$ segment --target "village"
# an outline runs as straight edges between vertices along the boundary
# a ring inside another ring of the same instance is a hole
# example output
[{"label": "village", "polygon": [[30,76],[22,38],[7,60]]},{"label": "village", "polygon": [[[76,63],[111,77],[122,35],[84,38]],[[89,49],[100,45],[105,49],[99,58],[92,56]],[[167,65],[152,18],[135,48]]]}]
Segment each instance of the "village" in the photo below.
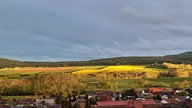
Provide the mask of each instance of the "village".
[{"label": "village", "polygon": [[42,98],[38,99],[29,98],[29,97],[18,99],[13,99],[11,103],[10,100],[5,99],[1,99],[0,102],[0,108],[192,108],[192,87],[190,87],[186,89],[181,89],[177,88],[173,89],[167,88],[146,88],[141,91],[137,91],[137,89],[135,88],[130,89],[122,91],[115,92],[111,91],[87,92],[85,96],[78,96],[74,95],[66,97],[63,101],[63,103],[58,104],[58,97],[53,96],[47,97],[43,96]]}]

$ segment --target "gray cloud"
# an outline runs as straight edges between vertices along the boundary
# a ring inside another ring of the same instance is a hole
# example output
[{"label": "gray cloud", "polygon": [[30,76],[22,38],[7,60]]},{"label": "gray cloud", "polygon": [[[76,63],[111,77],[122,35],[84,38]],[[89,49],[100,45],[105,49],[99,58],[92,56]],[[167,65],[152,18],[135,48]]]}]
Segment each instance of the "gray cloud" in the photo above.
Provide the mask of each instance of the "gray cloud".
[{"label": "gray cloud", "polygon": [[0,57],[4,57],[22,60],[52,61],[73,60],[86,60],[98,58],[121,56],[146,55],[160,55],[173,54],[185,51],[191,50],[190,42],[192,41],[191,33],[192,25],[192,9],[190,5],[192,1],[188,0],[163,0],[159,1],[149,0],[145,1],[137,0],[132,1],[126,0],[119,1],[113,0],[97,0],[93,1],[87,0],[82,1],[74,0],[67,1],[61,0],[2,0],[0,4],[0,50]]},{"label": "gray cloud", "polygon": [[155,24],[164,24],[173,23],[173,20],[172,19],[168,17],[163,17],[166,15],[161,15],[158,13],[144,13],[140,12],[137,10],[131,7],[123,7],[120,11],[120,12],[124,17],[126,19],[129,21],[133,21],[135,23],[140,23]]}]

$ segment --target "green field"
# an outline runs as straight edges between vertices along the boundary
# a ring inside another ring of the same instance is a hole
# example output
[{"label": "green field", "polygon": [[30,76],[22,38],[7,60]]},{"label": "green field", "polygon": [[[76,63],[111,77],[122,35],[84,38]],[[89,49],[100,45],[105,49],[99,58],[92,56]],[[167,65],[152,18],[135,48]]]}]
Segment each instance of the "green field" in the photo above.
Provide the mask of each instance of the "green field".
[{"label": "green field", "polygon": [[[170,86],[170,84],[174,83],[175,82],[179,82],[188,81],[192,82],[192,78],[156,78],[152,79],[144,79],[150,82],[149,83],[153,85],[157,85],[161,83],[164,83]],[[139,88],[141,87],[141,84],[140,86],[138,82],[142,79],[129,79],[125,80],[114,80],[108,81],[114,84],[118,84],[119,89],[125,89],[134,87]]]}]

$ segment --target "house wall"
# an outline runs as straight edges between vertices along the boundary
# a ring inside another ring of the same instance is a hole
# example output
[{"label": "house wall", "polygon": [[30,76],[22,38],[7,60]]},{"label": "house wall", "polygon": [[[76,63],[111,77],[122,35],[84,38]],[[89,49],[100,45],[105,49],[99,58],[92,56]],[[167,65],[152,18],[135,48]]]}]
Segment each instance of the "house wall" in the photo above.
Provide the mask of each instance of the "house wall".
[{"label": "house wall", "polygon": [[130,108],[127,106],[98,106],[95,105],[91,106],[91,108]]},{"label": "house wall", "polygon": [[157,104],[150,104],[148,105],[144,105],[143,108],[170,108],[170,106],[169,105]]},{"label": "house wall", "polygon": [[135,102],[135,104],[134,108],[143,108],[143,104],[140,102]]},{"label": "house wall", "polygon": [[133,100],[128,100],[128,108],[134,108],[135,102],[137,101]]},{"label": "house wall", "polygon": [[81,108],[85,108],[85,103],[79,103],[80,107]]},{"label": "house wall", "polygon": [[192,108],[192,101],[190,101],[189,104],[189,108]]}]

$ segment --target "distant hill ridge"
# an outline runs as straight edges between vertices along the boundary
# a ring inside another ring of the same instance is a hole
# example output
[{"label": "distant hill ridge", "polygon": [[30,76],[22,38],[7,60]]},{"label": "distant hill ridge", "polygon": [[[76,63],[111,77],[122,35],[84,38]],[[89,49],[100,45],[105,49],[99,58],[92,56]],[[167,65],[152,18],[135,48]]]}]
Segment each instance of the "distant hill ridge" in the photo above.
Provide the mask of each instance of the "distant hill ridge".
[{"label": "distant hill ridge", "polygon": [[188,52],[181,53],[176,55],[168,55],[164,57],[167,57],[175,59],[184,60],[188,61],[192,61],[192,51],[188,51]]},{"label": "distant hill ridge", "polygon": [[99,65],[140,65],[158,63],[168,62],[173,63],[187,63],[192,64],[192,51],[188,51],[190,52],[186,52],[174,55],[158,56],[141,56],[123,57],[116,57],[112,58],[98,59],[86,61],[72,61],[54,62],[35,62],[21,61],[13,60],[2,58],[0,58],[0,68],[11,67],[53,67],[70,66],[82,66]]}]

